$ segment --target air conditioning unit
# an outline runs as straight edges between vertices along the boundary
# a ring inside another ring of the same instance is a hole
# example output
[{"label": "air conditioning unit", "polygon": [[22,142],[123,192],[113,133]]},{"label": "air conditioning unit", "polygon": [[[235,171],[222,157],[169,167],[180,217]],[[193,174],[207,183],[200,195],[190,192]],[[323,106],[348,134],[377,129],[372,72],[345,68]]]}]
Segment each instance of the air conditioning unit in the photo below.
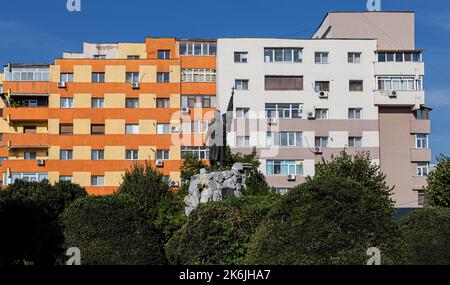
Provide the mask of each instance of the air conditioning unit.
[{"label": "air conditioning unit", "polygon": [[171,133],[179,133],[180,131],[180,127],[178,126],[172,126],[171,129]]},{"label": "air conditioning unit", "polygon": [[58,84],[58,88],[66,88],[67,87],[67,83],[64,81],[59,81]]},{"label": "air conditioning unit", "polygon": [[271,117],[269,118],[268,119],[268,124],[274,125],[277,124],[277,118]]},{"label": "air conditioning unit", "polygon": [[163,167],[164,165],[164,161],[161,159],[157,159],[156,162],[156,166],[159,167]]},{"label": "air conditioning unit", "polygon": [[182,107],[181,110],[182,114],[188,115],[190,112],[190,111],[189,107]]},{"label": "air conditioning unit", "polygon": [[294,175],[288,175],[287,180],[291,182],[297,181],[296,180],[296,176]]},{"label": "air conditioning unit", "polygon": [[319,98],[328,98],[328,91],[320,91],[319,94]]},{"label": "air conditioning unit", "polygon": [[45,160],[41,159],[37,159],[36,162],[37,165],[40,166],[45,166]]},{"label": "air conditioning unit", "polygon": [[315,112],[311,111],[307,113],[307,118],[311,120],[314,120],[315,118]]},{"label": "air conditioning unit", "polygon": [[132,82],[131,85],[132,85],[132,89],[139,89],[140,87],[140,83],[138,82]]},{"label": "air conditioning unit", "polygon": [[179,182],[177,181],[171,181],[170,184],[171,187],[179,187]]},{"label": "air conditioning unit", "polygon": [[313,152],[316,154],[322,154],[323,153],[323,149],[320,147],[314,147]]},{"label": "air conditioning unit", "polygon": [[397,91],[393,91],[389,92],[389,97],[392,98],[397,98]]}]

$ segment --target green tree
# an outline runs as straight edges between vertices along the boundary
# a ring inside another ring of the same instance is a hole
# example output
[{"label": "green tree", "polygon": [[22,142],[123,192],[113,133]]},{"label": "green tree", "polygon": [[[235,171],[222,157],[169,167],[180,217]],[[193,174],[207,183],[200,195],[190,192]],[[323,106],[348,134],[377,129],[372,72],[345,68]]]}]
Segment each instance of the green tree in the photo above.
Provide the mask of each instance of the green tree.
[{"label": "green tree", "polygon": [[239,199],[234,198],[230,198],[222,202],[212,202],[202,205],[191,213],[188,220],[180,230],[176,232],[166,245],[166,254],[168,259],[171,264],[196,265],[209,265],[213,264],[220,265],[240,265],[244,264],[244,260],[250,238],[254,232],[259,223],[263,220],[267,213],[280,198],[278,195],[267,195],[263,196],[245,196]]},{"label": "green tree", "polygon": [[67,247],[78,247],[81,252],[81,262],[85,265],[139,265],[162,264],[166,263],[163,250],[156,230],[151,222],[143,217],[138,201],[130,195],[123,193],[119,195],[99,196],[93,196],[77,200],[64,212],[62,218]]},{"label": "green tree", "polygon": [[403,218],[400,223],[403,234],[412,252],[410,263],[416,265],[450,265],[450,208],[433,207],[432,207],[412,212]]},{"label": "green tree", "polygon": [[181,168],[181,179],[184,185],[188,185],[192,176],[193,176],[200,173],[200,169],[207,168],[209,168],[202,161],[196,158],[191,154],[188,154],[183,157],[183,164]]},{"label": "green tree", "polygon": [[450,207],[450,157],[447,157],[441,154],[438,158],[438,163],[433,171],[429,175],[427,179],[428,185],[425,192],[428,200],[431,206]]}]

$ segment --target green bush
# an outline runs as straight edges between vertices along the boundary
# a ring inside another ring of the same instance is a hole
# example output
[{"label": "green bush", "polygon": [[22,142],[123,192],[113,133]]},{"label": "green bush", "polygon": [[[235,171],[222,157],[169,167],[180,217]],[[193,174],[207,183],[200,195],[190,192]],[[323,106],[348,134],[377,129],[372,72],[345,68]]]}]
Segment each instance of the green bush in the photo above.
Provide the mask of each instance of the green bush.
[{"label": "green bush", "polygon": [[434,207],[413,212],[404,217],[400,222],[401,228],[405,238],[412,252],[410,263],[416,265],[450,265],[450,209]]},{"label": "green bush", "polygon": [[438,156],[438,163],[433,171],[429,174],[427,179],[428,185],[425,193],[428,200],[431,206],[450,207],[450,158],[443,155]]},{"label": "green bush", "polygon": [[269,210],[281,198],[277,195],[268,195],[264,196],[247,196],[240,199],[230,198],[222,202],[212,202],[202,205],[191,213],[188,220],[180,230],[176,232],[166,245],[166,254],[170,264],[197,265],[239,265],[244,264],[244,260],[250,238],[257,226],[264,218]]}]

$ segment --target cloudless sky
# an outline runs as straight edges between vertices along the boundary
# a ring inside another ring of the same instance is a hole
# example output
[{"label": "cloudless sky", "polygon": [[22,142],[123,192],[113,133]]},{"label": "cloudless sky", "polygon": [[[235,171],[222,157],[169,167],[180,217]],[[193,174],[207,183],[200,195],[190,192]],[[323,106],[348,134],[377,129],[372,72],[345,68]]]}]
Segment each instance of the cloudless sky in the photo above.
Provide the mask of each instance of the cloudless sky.
[{"label": "cloudless sky", "polygon": [[[153,37],[208,38],[249,36],[254,37],[277,37],[310,38],[327,11],[366,11],[366,0],[225,0],[221,1],[207,0],[158,0],[81,0],[82,12],[67,12],[66,7],[67,0],[16,0],[3,2],[0,6],[0,66],[9,62],[21,63],[52,62],[54,58],[61,58],[63,51],[81,52],[83,42],[144,42],[147,36]],[[428,105],[433,108],[431,145],[434,156],[440,153],[450,155],[450,1],[439,0],[382,0],[382,11],[416,11],[416,48],[425,50],[424,58],[426,66],[425,86]]]}]

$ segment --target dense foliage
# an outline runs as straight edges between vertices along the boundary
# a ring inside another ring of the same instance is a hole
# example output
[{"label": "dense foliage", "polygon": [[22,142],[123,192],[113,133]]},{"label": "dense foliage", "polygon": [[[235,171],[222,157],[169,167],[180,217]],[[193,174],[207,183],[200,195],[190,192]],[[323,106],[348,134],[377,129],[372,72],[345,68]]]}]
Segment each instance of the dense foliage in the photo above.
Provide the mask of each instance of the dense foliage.
[{"label": "dense foliage", "polygon": [[431,206],[450,207],[450,158],[443,155],[438,156],[438,163],[433,171],[429,175],[427,179],[428,185],[426,191],[426,196]]},{"label": "dense foliage", "polygon": [[403,218],[400,223],[405,238],[412,252],[410,263],[416,265],[450,265],[450,208],[445,208],[433,207],[413,212]]}]

